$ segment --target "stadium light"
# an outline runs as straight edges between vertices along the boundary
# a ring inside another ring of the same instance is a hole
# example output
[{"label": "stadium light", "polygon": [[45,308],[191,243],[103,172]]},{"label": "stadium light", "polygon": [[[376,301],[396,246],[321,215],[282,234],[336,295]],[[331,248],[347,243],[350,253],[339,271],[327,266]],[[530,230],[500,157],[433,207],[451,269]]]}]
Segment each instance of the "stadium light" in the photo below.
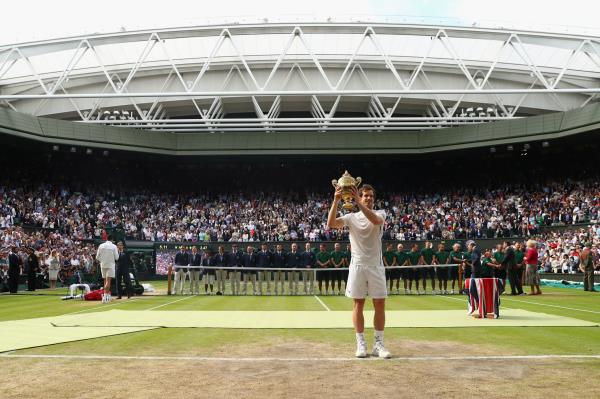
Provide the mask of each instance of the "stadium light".
[{"label": "stadium light", "polygon": [[91,150],[93,149],[87,148],[86,150],[86,154],[89,155],[91,155],[93,151]]},{"label": "stadium light", "polygon": [[507,147],[507,151],[513,151],[514,148],[513,145],[508,145]]},{"label": "stadium light", "polygon": [[490,153],[496,153],[496,148],[494,147],[490,147]]},{"label": "stadium light", "polygon": [[109,151],[108,150],[104,150],[103,152],[103,156],[108,156],[109,155]]},{"label": "stadium light", "polygon": [[59,151],[59,146],[57,145],[53,145],[52,149],[54,150],[52,151]]},{"label": "stadium light", "polygon": [[548,148],[549,146],[549,142],[547,141],[543,141],[542,143],[542,147],[544,148]]},{"label": "stadium light", "polygon": [[70,150],[71,153],[75,153],[76,151],[76,147],[71,147]]}]

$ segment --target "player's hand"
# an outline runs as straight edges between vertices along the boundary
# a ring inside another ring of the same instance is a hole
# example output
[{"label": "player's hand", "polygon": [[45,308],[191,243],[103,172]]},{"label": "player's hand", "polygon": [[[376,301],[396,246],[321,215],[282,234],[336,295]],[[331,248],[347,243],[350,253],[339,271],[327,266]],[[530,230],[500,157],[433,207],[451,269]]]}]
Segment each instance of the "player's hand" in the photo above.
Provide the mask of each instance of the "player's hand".
[{"label": "player's hand", "polygon": [[351,194],[353,198],[357,204],[359,203],[361,198],[360,197],[358,188],[356,186],[352,186],[351,189]]},{"label": "player's hand", "polygon": [[339,187],[336,187],[334,195],[334,201],[338,202],[339,201],[342,199],[342,188],[338,186]]}]

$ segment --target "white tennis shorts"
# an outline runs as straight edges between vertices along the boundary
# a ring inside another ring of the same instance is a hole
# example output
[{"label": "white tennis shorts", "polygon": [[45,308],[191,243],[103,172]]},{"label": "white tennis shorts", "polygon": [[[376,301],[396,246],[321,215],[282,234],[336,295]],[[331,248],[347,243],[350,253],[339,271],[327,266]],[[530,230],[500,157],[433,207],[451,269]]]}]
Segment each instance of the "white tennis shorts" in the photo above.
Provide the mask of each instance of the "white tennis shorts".
[{"label": "white tennis shorts", "polygon": [[357,299],[363,299],[369,296],[374,299],[379,299],[388,298],[385,274],[385,268],[382,266],[364,266],[350,265],[349,270],[349,274],[347,282],[345,295],[350,298]]},{"label": "white tennis shorts", "polygon": [[111,277],[109,278],[114,278],[115,276],[115,267],[102,267],[101,270],[102,278]]}]

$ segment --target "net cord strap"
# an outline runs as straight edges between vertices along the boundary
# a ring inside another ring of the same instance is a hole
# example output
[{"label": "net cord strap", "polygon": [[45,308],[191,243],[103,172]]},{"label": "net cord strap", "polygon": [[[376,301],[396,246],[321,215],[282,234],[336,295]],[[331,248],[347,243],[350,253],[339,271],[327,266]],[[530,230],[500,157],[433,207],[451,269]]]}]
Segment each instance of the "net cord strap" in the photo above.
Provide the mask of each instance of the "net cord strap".
[{"label": "net cord strap", "polygon": [[[204,270],[220,270],[231,271],[235,270],[242,271],[284,271],[282,272],[314,270],[325,271],[346,271],[350,269],[347,267],[343,267],[337,268],[333,267],[323,268],[317,266],[313,267],[277,268],[269,267],[265,268],[259,267],[243,267],[237,266],[233,267],[223,266],[199,266],[177,265],[173,265],[173,268],[182,269],[196,269],[201,271]],[[403,269],[401,270],[432,268],[442,268],[459,266],[459,264],[441,264],[439,265],[422,265],[400,266],[384,266],[385,270]]]}]

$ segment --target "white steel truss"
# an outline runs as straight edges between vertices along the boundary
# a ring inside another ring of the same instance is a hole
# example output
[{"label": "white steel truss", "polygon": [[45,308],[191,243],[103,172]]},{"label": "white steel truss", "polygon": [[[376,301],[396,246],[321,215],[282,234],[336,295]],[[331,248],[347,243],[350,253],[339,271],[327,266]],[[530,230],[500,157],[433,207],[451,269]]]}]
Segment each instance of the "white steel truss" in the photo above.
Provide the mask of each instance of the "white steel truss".
[{"label": "white steel truss", "polygon": [[[326,24],[311,23],[214,26],[130,32],[62,39],[0,47],[0,105],[17,111],[90,123],[185,132],[257,131],[274,132],[278,131],[381,130],[420,130],[507,119],[584,106],[597,99],[600,92],[600,38],[596,37],[508,30],[389,24]],[[66,54],[63,69],[46,70],[35,61],[56,53]],[[203,49],[181,52],[182,45],[198,38],[206,39]],[[129,61],[108,61],[116,51],[128,52],[134,43],[136,51],[129,51]],[[482,43],[493,50],[481,57],[468,49]],[[344,40],[343,50],[331,49],[326,43]],[[272,46],[262,51],[262,43],[281,43]],[[260,45],[248,49],[249,40],[255,40]],[[418,48],[406,51],[413,40]]]}]

